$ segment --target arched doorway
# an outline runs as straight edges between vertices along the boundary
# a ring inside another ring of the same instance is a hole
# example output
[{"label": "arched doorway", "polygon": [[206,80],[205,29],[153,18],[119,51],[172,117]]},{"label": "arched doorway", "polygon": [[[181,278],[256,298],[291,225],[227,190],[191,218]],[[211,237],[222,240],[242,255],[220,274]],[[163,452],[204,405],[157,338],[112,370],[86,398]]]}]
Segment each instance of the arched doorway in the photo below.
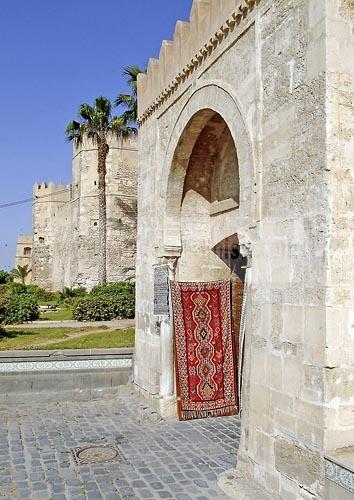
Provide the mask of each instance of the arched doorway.
[{"label": "arched doorway", "polygon": [[174,280],[181,282],[213,282],[231,280],[232,298],[232,329],[235,348],[235,372],[237,377],[240,367],[241,352],[240,331],[242,305],[247,259],[241,255],[237,230],[237,215],[240,205],[240,179],[237,149],[228,125],[219,113],[210,109],[204,109],[195,114],[188,123],[180,139],[176,149],[170,174],[181,180],[172,185],[168,195],[167,203],[170,210],[166,215],[167,229],[177,231],[181,249],[175,267]]},{"label": "arched doorway", "polygon": [[212,232],[213,226],[219,224],[220,216],[239,207],[239,191],[240,187],[238,161],[236,148],[228,126],[219,114],[210,110],[204,110],[193,117],[187,129],[195,128],[195,124],[203,125],[193,147],[189,158],[184,181],[180,215],[181,255],[178,262],[176,278],[181,281],[207,281],[228,279],[230,275],[230,269],[213,251]]},{"label": "arched doorway", "polygon": [[[186,100],[180,104],[172,121],[164,114],[158,122],[159,139],[149,167],[142,170],[140,205],[140,227],[138,231],[136,355],[134,369],[134,381],[156,406],[165,418],[175,417],[177,412],[173,352],[174,331],[166,275],[170,280],[181,280],[192,267],[193,276],[185,278],[198,281],[209,280],[211,271],[216,280],[227,280],[231,275],[230,267],[212,250],[223,240],[237,234],[238,245],[248,257],[248,266],[251,266],[251,244],[254,240],[255,219],[258,208],[255,187],[257,176],[255,157],[256,153],[252,140],[248,122],[237,95],[229,88],[222,87],[217,80],[198,83]],[[203,235],[196,209],[189,210],[191,198],[200,195],[198,184],[202,179],[204,161],[209,161],[213,168],[213,188],[207,198],[199,197],[201,213],[207,222],[206,231]],[[238,180],[238,186],[232,183],[221,183],[216,190],[218,179],[225,178],[221,170],[232,172],[233,181]],[[246,340],[245,367],[249,366]],[[206,157],[197,154],[198,147],[202,153],[205,144]],[[248,271],[246,289],[250,283],[252,272]],[[152,179],[154,179],[155,195],[151,197]],[[222,157],[231,159],[229,164],[219,161]],[[196,183],[191,177],[193,161]],[[246,383],[243,400],[248,397]],[[156,222],[149,226],[150,217]],[[199,252],[195,250],[198,237]],[[190,265],[196,256],[195,266]],[[232,187],[231,194],[225,190]]]}]

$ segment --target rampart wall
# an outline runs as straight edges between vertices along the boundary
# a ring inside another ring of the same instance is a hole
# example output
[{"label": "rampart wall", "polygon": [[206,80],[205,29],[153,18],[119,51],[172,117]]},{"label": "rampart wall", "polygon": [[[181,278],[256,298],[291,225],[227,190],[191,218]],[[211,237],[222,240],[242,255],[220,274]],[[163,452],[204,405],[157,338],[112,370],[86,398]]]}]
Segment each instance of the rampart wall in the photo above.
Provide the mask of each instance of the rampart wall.
[{"label": "rampart wall", "polygon": [[[57,185],[50,183],[35,184],[33,190],[33,282],[47,289],[59,290],[66,286],[83,286],[90,289],[98,282],[98,197],[97,148],[89,141],[85,141],[80,147],[73,149],[72,182],[69,186]],[[107,275],[108,281],[122,281],[135,279],[135,249],[136,229],[137,147],[135,138],[125,141],[111,139],[109,153],[107,159]]]}]

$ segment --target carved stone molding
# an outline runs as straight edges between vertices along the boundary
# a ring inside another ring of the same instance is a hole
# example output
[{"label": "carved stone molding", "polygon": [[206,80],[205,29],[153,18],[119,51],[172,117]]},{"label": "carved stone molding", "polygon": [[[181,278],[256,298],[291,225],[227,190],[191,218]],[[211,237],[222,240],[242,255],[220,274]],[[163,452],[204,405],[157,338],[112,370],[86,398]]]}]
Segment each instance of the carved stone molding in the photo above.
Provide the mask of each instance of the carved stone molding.
[{"label": "carved stone molding", "polygon": [[157,97],[152,103],[138,119],[139,124],[144,124],[152,114],[166,102],[177,90],[194,72],[196,70],[203,65],[206,60],[210,57],[217,48],[238,25],[244,20],[253,9],[255,4],[257,4],[262,0],[242,0],[238,8],[225,22],[219,29],[203,46],[199,51],[184,67],[175,77],[172,81]]}]

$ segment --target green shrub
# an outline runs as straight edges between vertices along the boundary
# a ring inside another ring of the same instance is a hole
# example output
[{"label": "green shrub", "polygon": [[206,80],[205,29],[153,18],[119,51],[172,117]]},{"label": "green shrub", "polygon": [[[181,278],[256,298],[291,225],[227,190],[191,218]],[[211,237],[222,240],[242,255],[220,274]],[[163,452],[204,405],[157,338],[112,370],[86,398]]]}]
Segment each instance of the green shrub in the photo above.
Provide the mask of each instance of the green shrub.
[{"label": "green shrub", "polygon": [[5,316],[5,305],[4,305],[2,300],[0,298],[0,340],[4,333],[3,324],[4,324]]},{"label": "green shrub", "polygon": [[4,324],[5,320],[6,307],[5,306],[5,300],[0,297],[0,332],[1,330],[1,325]]},{"label": "green shrub", "polygon": [[1,295],[0,300],[0,321],[4,324],[12,324],[35,320],[39,318],[39,308],[36,299],[25,294],[18,294],[11,297],[5,295]]},{"label": "green shrub", "polygon": [[96,287],[85,297],[77,299],[73,308],[73,318],[80,321],[100,321],[117,319],[134,318],[135,314],[135,288],[133,284],[129,283],[116,283]]},{"label": "green shrub", "polygon": [[11,273],[8,272],[4,270],[0,270],[0,284],[4,284],[9,282],[12,281],[12,277]]},{"label": "green shrub", "polygon": [[109,320],[113,319],[114,315],[113,308],[113,303],[111,300],[107,300],[89,296],[81,299],[77,299],[73,307],[73,318],[79,321],[102,321]]},{"label": "green shrub", "polygon": [[0,286],[0,294],[7,297],[11,297],[19,295],[27,295],[32,297],[38,301],[46,301],[55,300],[56,296],[56,292],[49,292],[36,285],[24,285],[20,283],[13,282],[9,282]]},{"label": "green shrub", "polygon": [[90,295],[98,297],[108,297],[112,298],[131,297],[135,297],[135,285],[129,282],[120,282],[116,283],[110,283],[103,285],[95,286],[90,293]]},{"label": "green shrub", "polygon": [[61,292],[57,292],[59,302],[64,304],[67,305],[73,305],[75,302],[77,298],[83,297],[87,295],[87,291],[84,287],[72,288],[68,287],[64,287],[62,291]]},{"label": "green shrub", "polygon": [[11,297],[19,295],[26,294],[26,285],[24,285],[20,283],[12,282],[8,282],[8,283],[1,285],[0,286],[0,292],[1,296],[8,297],[12,298]]},{"label": "green shrub", "polygon": [[37,299],[37,300],[42,302],[56,300],[57,296],[58,295],[54,292],[49,292],[38,286],[33,284],[26,285],[26,289],[25,293],[32,296]]}]

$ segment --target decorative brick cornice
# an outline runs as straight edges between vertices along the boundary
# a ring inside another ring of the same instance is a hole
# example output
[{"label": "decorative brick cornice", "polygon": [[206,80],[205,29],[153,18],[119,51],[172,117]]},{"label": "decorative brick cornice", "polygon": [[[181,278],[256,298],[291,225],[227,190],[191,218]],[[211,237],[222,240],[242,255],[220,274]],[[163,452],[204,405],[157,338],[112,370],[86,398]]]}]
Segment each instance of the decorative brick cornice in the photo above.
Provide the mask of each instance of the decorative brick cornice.
[{"label": "decorative brick cornice", "polygon": [[147,109],[143,113],[138,120],[140,124],[144,124],[154,112],[162,106],[197,69],[204,65],[205,62],[242,21],[245,20],[249,13],[253,10],[254,6],[260,2],[260,0],[241,0],[237,9],[202,47],[183,68],[175,77],[167,87],[161,92]]}]

